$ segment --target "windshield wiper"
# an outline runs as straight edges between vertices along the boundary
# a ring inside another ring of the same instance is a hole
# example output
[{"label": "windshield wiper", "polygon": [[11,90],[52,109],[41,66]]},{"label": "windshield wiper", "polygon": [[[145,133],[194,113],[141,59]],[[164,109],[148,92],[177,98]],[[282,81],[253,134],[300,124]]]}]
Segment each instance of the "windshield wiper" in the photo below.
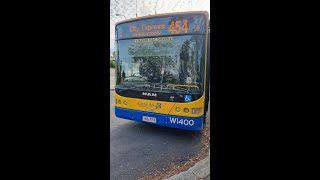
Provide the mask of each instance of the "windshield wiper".
[{"label": "windshield wiper", "polygon": [[167,89],[167,83],[150,83],[146,84],[150,87],[148,87],[149,89],[154,88],[155,89],[156,88],[160,88],[162,90],[163,89]]},{"label": "windshield wiper", "polygon": [[190,93],[191,91],[189,89],[183,88],[174,88],[174,87],[170,90],[176,91],[174,90],[186,92]]},{"label": "windshield wiper", "polygon": [[120,93],[123,92],[130,90],[140,89],[138,88],[140,87],[134,87],[130,88],[124,88],[126,89],[122,88],[118,88],[118,89]]},{"label": "windshield wiper", "polygon": [[[162,88],[162,90],[168,90],[173,93],[177,95],[180,95],[175,92],[177,91],[181,91],[189,93],[191,92],[190,90],[183,88],[173,88],[175,87],[169,88],[170,87],[166,85],[169,83],[149,83],[151,84],[147,84],[149,85],[149,89],[154,88]],[[158,86],[158,87],[155,86],[159,85]]]}]

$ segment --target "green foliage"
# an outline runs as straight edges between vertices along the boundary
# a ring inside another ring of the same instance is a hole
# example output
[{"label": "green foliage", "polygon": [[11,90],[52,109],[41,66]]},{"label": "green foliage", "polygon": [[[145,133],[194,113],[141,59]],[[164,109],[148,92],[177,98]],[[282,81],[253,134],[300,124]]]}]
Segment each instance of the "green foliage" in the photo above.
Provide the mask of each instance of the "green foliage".
[{"label": "green foliage", "polygon": [[112,61],[110,61],[110,66],[111,68],[115,68],[115,61],[110,60]]}]

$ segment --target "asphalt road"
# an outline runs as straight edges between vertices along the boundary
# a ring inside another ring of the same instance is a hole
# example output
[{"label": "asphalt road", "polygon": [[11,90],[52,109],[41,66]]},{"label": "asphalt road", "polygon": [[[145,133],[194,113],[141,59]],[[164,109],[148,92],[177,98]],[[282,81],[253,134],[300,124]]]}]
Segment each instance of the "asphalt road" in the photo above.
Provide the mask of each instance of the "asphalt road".
[{"label": "asphalt road", "polygon": [[143,123],[117,118],[114,116],[114,91],[110,91],[110,161],[110,180],[127,179],[138,179],[143,176],[160,170],[167,167],[172,163],[177,164],[184,164],[189,159],[199,153],[202,147],[200,140],[200,133],[196,131],[189,131],[157,126],[150,124]]}]

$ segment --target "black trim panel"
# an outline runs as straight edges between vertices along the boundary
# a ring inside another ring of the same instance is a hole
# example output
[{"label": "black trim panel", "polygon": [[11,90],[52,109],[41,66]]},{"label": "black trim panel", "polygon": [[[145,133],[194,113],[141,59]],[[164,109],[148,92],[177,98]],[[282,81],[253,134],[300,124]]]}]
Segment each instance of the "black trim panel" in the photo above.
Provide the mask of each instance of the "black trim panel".
[{"label": "black trim panel", "polygon": [[[191,102],[201,98],[202,94],[198,94],[182,93],[178,93],[164,92],[160,92],[140,90],[125,90],[117,88],[115,88],[115,92],[119,95],[125,97],[136,98],[140,99],[153,100],[159,101],[174,102],[184,103],[184,95],[191,95],[192,100]],[[156,93],[157,95],[156,97],[152,96],[146,96],[141,94],[144,92],[151,93]]]}]

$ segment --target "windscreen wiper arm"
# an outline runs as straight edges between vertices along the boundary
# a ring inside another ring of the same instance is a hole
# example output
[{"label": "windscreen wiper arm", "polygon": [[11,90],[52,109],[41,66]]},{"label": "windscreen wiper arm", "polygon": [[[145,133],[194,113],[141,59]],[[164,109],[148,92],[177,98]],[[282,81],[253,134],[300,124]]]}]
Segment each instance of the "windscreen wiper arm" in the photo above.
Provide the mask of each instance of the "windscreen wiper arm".
[{"label": "windscreen wiper arm", "polygon": [[120,93],[123,92],[130,90],[134,90],[138,88],[139,87],[134,87],[132,88],[125,88],[127,89],[119,88],[118,90]]},{"label": "windscreen wiper arm", "polygon": [[177,91],[181,91],[185,92],[190,93],[190,90],[185,89],[169,88],[167,85],[167,83],[151,83],[150,82],[149,87],[151,90],[152,85],[154,89],[156,85],[159,85],[161,88],[161,86],[165,87],[162,89],[168,90],[176,95],[180,96],[181,95],[175,92]]}]

